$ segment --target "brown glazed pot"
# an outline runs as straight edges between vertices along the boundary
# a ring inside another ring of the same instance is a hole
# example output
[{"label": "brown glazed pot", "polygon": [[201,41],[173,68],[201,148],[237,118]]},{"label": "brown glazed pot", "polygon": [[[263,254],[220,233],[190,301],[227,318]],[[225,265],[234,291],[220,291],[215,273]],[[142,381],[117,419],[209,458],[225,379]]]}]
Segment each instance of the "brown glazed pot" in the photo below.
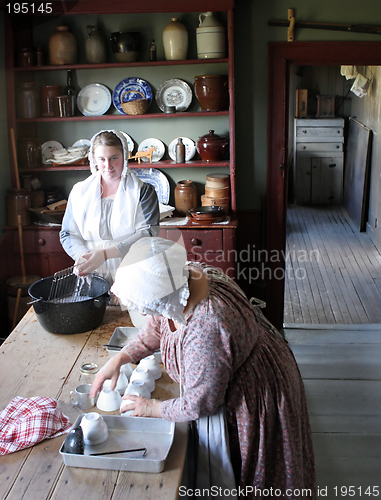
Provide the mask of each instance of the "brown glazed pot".
[{"label": "brown glazed pot", "polygon": [[197,190],[196,186],[194,182],[190,180],[183,180],[178,182],[175,191],[175,206],[177,211],[180,215],[184,215],[192,208],[197,207]]},{"label": "brown glazed pot", "polygon": [[228,79],[227,75],[204,75],[204,76],[195,76],[194,86],[195,94],[203,111],[221,111],[226,109],[228,100]]},{"label": "brown glazed pot", "polygon": [[41,87],[41,113],[43,117],[54,117],[53,101],[53,97],[61,95],[61,91],[59,85],[45,85]]},{"label": "brown glazed pot", "polygon": [[214,130],[210,130],[209,134],[205,134],[204,136],[200,137],[196,144],[197,150],[202,160],[207,161],[220,161],[224,157],[228,143],[227,139],[214,133]]},{"label": "brown glazed pot", "polygon": [[70,32],[68,26],[56,26],[56,32],[49,37],[49,59],[51,65],[56,65],[75,64],[77,61],[77,43],[74,34]]}]

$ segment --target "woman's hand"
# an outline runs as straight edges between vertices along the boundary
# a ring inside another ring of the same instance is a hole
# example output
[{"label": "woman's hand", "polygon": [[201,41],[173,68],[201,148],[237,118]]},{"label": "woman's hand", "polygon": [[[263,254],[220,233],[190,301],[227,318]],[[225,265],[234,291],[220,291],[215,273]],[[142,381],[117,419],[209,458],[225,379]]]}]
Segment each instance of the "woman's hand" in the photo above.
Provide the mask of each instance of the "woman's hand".
[{"label": "woman's hand", "polygon": [[127,394],[121,399],[133,401],[133,403],[129,403],[123,406],[121,413],[124,413],[125,411],[134,410],[130,416],[144,417],[148,417],[161,418],[161,414],[160,409],[161,405],[161,401],[154,399],[147,399],[143,397],[139,396],[131,395]]},{"label": "woman's hand", "polygon": [[102,248],[96,248],[92,250],[81,255],[75,265],[77,266],[79,276],[83,276],[91,273],[101,266],[107,259],[106,251]]},{"label": "woman's hand", "polygon": [[90,397],[95,397],[102,389],[103,384],[106,380],[111,379],[111,389],[115,389],[120,372],[120,367],[131,360],[124,361],[122,353],[118,353],[118,354],[109,360],[100,370],[97,374],[92,384],[90,392]]}]

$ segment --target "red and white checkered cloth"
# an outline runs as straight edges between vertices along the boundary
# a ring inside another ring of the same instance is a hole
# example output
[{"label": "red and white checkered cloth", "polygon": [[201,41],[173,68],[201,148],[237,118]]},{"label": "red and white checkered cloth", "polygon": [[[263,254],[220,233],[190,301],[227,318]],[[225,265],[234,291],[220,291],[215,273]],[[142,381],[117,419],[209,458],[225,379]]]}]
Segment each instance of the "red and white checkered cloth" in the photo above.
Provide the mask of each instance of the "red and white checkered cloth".
[{"label": "red and white checkered cloth", "polygon": [[62,413],[57,407],[57,401],[51,398],[45,397],[35,397],[29,398],[15,397],[11,402],[4,410],[0,412],[0,455],[4,455],[10,453],[29,447],[47,438],[55,438],[69,431],[70,427],[69,418]]}]

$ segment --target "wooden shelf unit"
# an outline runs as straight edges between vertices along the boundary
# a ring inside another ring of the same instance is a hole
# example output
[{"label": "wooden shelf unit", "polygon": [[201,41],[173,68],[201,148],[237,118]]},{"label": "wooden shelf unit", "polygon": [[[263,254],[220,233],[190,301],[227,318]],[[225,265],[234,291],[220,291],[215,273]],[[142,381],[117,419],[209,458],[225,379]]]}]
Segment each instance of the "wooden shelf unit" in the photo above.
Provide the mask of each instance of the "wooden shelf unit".
[{"label": "wooden shelf unit", "polygon": [[[38,136],[39,127],[45,124],[60,125],[68,127],[74,123],[92,123],[96,121],[110,124],[114,121],[119,124],[121,120],[142,120],[146,123],[158,119],[164,128],[170,119],[190,120],[199,118],[205,119],[207,124],[209,118],[226,118],[229,132],[229,159],[219,162],[206,162],[198,160],[177,164],[171,160],[165,160],[151,164],[132,164],[131,168],[145,168],[174,169],[181,168],[198,169],[203,167],[228,169],[230,174],[231,220],[230,226],[211,226],[207,229],[188,225],[180,228],[186,237],[189,255],[201,254],[190,247],[192,241],[203,241],[203,248],[212,247],[217,256],[219,241],[219,250],[224,252],[228,249],[234,249],[236,221],[235,162],[235,124],[233,18],[234,0],[184,0],[180,3],[176,0],[165,0],[161,2],[154,0],[144,0],[140,3],[127,0],[114,0],[108,3],[101,0],[82,0],[78,2],[52,2],[54,12],[45,18],[59,16],[60,24],[65,24],[66,17],[85,15],[97,15],[99,20],[106,16],[118,14],[159,14],[168,13],[168,21],[171,13],[190,14],[197,20],[199,13],[207,11],[223,13],[226,22],[227,44],[227,57],[218,59],[197,59],[197,54],[190,54],[190,59],[179,61],[158,60],[153,62],[146,60],[130,63],[87,64],[80,60],[78,64],[59,66],[43,66],[19,67],[15,65],[15,55],[18,48],[33,46],[34,20],[38,15],[20,15],[5,13],[6,66],[7,70],[7,106],[9,127],[15,130],[16,140],[33,134]],[[213,112],[195,110],[169,114],[154,112],[136,116],[109,113],[101,116],[85,116],[79,115],[67,118],[50,118],[21,119],[16,116],[16,83],[22,79],[29,80],[36,75],[41,78],[51,72],[65,72],[69,69],[79,71],[114,71],[146,68],[154,72],[162,68],[168,68],[168,79],[172,75],[175,68],[189,66],[194,67],[194,75],[201,74],[208,65],[222,65],[226,66],[228,75],[229,107],[227,111]],[[19,166],[19,173],[38,173],[58,171],[88,171],[88,165],[77,165],[54,167],[40,165],[40,168],[28,169]],[[229,274],[234,277],[234,262],[230,252],[225,263],[214,262],[225,270],[230,269]],[[58,238],[58,231],[45,231],[46,238]],[[16,187],[15,169],[11,168],[12,187]],[[215,230],[220,235],[217,239],[211,236]],[[47,33],[47,41],[51,33]],[[33,226],[28,230],[33,231]]]}]

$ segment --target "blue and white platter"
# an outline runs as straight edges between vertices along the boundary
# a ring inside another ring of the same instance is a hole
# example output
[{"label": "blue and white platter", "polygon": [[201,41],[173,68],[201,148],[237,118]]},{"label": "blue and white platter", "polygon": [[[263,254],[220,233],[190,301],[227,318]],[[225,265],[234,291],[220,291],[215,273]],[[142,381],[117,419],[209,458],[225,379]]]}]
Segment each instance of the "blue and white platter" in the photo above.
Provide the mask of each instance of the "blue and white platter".
[{"label": "blue and white platter", "polygon": [[80,112],[85,116],[98,116],[102,115],[106,113],[110,107],[111,103],[111,93],[107,87],[101,84],[97,83],[93,83],[86,86],[78,93],[77,100],[77,106]]},{"label": "blue and white platter", "polygon": [[169,182],[167,178],[160,170],[153,168],[134,168],[130,170],[142,181],[150,184],[154,187],[158,197],[158,201],[163,204],[167,205],[169,201],[170,193],[170,187]]},{"label": "blue and white platter", "polygon": [[125,114],[121,106],[121,102],[127,102],[139,99],[142,99],[142,95],[148,101],[149,107],[153,98],[151,86],[144,80],[140,78],[131,77],[123,80],[118,83],[113,92],[112,99],[115,107],[120,114]]}]

